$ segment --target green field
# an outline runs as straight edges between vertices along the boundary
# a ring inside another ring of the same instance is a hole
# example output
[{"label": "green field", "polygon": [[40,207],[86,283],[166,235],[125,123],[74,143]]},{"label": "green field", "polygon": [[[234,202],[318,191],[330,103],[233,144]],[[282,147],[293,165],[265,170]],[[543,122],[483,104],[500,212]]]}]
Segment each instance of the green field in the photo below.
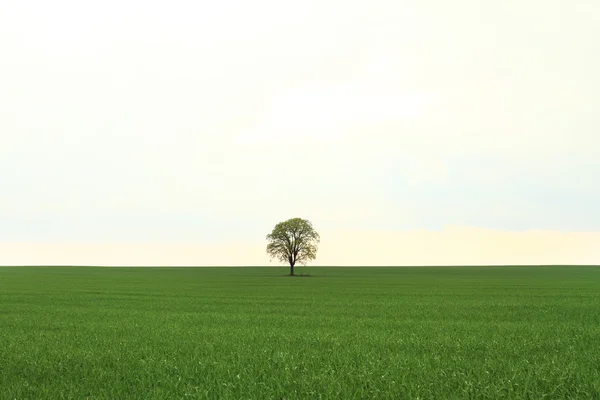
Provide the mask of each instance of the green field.
[{"label": "green field", "polygon": [[286,268],[156,268],[0,267],[0,399],[199,399],[332,399],[555,398],[600,399],[600,267],[583,267],[298,268],[298,273],[310,273],[312,277],[285,277]]}]

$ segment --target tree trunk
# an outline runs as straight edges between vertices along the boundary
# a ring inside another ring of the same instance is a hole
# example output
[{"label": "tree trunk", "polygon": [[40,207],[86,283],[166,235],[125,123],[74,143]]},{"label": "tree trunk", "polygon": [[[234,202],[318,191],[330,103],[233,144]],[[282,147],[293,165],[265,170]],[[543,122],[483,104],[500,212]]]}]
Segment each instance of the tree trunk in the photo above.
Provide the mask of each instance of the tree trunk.
[{"label": "tree trunk", "polygon": [[290,276],[294,276],[294,263],[290,263]]}]

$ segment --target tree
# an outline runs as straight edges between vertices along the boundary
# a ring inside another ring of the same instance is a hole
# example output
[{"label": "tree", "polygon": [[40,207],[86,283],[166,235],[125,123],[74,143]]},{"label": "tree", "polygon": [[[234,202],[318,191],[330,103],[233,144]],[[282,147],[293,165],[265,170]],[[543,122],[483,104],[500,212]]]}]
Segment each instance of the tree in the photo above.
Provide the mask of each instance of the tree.
[{"label": "tree", "polygon": [[282,222],[278,223],[273,230],[266,238],[269,242],[266,251],[272,259],[276,259],[282,262],[290,264],[290,276],[294,276],[294,267],[297,263],[303,265],[307,262],[316,258],[317,248],[320,238],[319,234],[315,231],[311,223],[307,220],[299,218],[295,218]]}]

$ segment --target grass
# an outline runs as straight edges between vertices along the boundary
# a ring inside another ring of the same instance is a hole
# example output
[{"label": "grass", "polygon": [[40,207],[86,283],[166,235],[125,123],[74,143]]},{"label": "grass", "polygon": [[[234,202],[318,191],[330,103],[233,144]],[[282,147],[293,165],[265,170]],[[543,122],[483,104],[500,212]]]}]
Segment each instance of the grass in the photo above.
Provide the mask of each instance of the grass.
[{"label": "grass", "polygon": [[397,399],[488,398],[517,399],[600,398],[600,267],[578,267],[299,268],[297,273],[311,273],[311,279],[285,278],[286,268],[150,268],[0,267],[0,398],[5,399],[283,399]]}]

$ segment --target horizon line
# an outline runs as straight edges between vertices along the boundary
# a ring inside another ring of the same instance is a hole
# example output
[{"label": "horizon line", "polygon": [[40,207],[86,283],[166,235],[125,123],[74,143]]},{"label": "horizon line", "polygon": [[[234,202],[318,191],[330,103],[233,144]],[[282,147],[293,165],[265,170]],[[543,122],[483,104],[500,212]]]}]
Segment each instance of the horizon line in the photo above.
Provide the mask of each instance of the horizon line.
[{"label": "horizon line", "polygon": [[[600,267],[600,264],[436,264],[434,265],[334,265],[296,266],[294,268],[376,268],[409,268],[470,267]],[[221,266],[211,265],[204,266],[202,265],[94,265],[48,264],[0,265],[0,268],[21,268],[38,267],[42,268],[51,267],[62,267],[75,268],[79,267],[86,268],[275,268],[289,268],[290,266],[281,265],[279,266],[257,265],[225,265]]]}]

